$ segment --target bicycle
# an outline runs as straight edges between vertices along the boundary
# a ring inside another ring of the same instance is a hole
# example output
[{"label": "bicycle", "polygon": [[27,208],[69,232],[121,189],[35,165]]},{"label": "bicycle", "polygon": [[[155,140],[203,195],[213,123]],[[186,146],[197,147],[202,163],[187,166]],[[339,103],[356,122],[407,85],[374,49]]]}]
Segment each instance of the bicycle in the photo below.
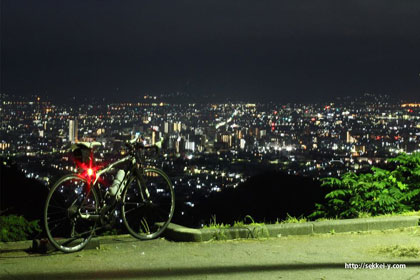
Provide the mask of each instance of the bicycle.
[{"label": "bicycle", "polygon": [[[79,251],[85,247],[96,231],[112,227],[118,217],[120,211],[122,221],[130,234],[137,239],[144,240],[157,238],[166,229],[172,218],[175,206],[174,190],[171,182],[167,175],[161,169],[145,166],[145,151],[159,151],[157,146],[146,146],[141,143],[136,135],[136,138],[126,143],[128,155],[123,158],[112,163],[102,169],[98,169],[92,165],[93,157],[93,148],[101,144],[97,142],[77,142],[73,152],[78,151],[78,156],[82,155],[82,164],[78,164],[81,172],[66,175],[59,179],[51,188],[47,197],[44,212],[44,225],[47,236],[50,242],[56,249],[67,253]],[[99,185],[104,174],[111,174],[119,166],[125,164],[125,168],[119,170],[111,187],[106,190]]]}]

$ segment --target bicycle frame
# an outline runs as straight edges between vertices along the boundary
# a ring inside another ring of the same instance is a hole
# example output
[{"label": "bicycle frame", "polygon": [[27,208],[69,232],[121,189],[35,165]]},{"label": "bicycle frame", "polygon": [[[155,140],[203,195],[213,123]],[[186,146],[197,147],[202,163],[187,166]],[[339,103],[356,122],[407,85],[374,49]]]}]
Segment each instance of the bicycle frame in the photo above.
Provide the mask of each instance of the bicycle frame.
[{"label": "bicycle frame", "polygon": [[[134,156],[130,155],[123,158],[112,163],[103,169],[100,170],[96,172],[96,175],[94,181],[90,183],[91,186],[95,188],[99,191],[98,193],[100,197],[100,201],[104,200],[99,189],[96,185],[99,179],[102,175],[107,173],[117,166],[126,162],[132,161],[131,162],[131,163],[133,167],[136,163],[136,159]],[[115,195],[116,201],[120,200],[122,192],[124,191],[124,186],[126,186],[131,176],[131,170],[129,170],[133,168],[128,168],[123,180],[118,187],[118,189]],[[94,215],[86,214],[79,212],[80,217],[83,219],[99,218],[101,216],[99,215]],[[85,199],[87,199],[89,195],[87,195]],[[89,188],[89,192],[91,191]],[[92,154],[91,157],[92,159]]]},{"label": "bicycle frame", "polygon": [[[167,227],[173,215],[175,201],[173,188],[169,178],[162,170],[147,165],[145,155],[148,149],[158,149],[158,146],[144,147],[140,142],[137,146],[133,139],[128,146],[129,154],[122,158],[100,168],[93,165],[93,154],[92,150],[88,164],[84,161],[76,163],[79,172],[63,176],[52,186],[48,195],[44,210],[44,225],[50,242],[59,250],[66,252],[74,252],[82,249],[93,235],[95,231],[112,226],[116,223],[118,216],[118,208],[120,208],[121,220],[131,235],[139,240],[147,240],[158,237]],[[114,186],[111,190],[101,187],[109,183],[104,175],[113,173],[119,169],[124,170],[125,174],[118,186]],[[67,185],[71,191],[62,192]],[[83,199],[78,198],[82,191]],[[147,149],[144,154],[141,149]]]},{"label": "bicycle frame", "polygon": [[[103,196],[102,198],[101,192],[97,184],[98,181],[101,176],[109,172],[119,165],[127,162],[131,162],[130,167],[125,169],[126,172],[123,179],[119,185],[115,195],[115,201],[120,201],[123,192],[126,186],[130,183],[133,178],[133,173],[135,172],[140,181],[140,186],[144,185],[143,184],[143,179],[139,172],[141,172],[141,159],[139,159],[133,155],[129,155],[125,157],[110,164],[106,167],[96,172],[95,179],[89,183],[90,187],[97,188],[100,197],[100,201],[103,201]],[[79,215],[84,219],[88,219],[96,217],[96,215],[84,214],[79,212]],[[90,159],[92,163],[93,160],[93,153],[91,151]],[[145,195],[142,191],[141,194],[143,200]],[[110,210],[109,208],[104,211]],[[102,211],[104,209],[101,207]],[[140,161],[140,165],[138,164]],[[87,195],[85,199],[87,199]]]},{"label": "bicycle frame", "polygon": [[[100,170],[96,173],[96,177],[92,185],[96,185],[97,182],[101,175],[105,174],[109,172],[114,168],[119,165],[126,162],[131,161],[132,166],[134,166],[137,162],[135,157],[130,155],[123,158],[112,163],[105,168]],[[129,167],[125,175],[123,180],[120,184],[115,196],[116,196],[117,200],[121,198],[122,191],[125,188],[121,187],[126,185],[128,180],[130,177],[130,173],[131,171]]]}]

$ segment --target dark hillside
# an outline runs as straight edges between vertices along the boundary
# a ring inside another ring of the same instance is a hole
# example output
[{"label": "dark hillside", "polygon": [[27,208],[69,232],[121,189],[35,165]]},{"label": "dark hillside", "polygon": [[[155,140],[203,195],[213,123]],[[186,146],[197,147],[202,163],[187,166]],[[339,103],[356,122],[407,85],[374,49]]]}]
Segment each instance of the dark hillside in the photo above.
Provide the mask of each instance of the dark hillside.
[{"label": "dark hillside", "polygon": [[30,220],[38,219],[41,220],[48,190],[46,186],[34,179],[28,179],[15,165],[7,166],[0,164],[0,178],[1,186],[0,184],[1,206],[1,211],[4,211],[3,215],[8,215],[12,214],[21,215]]},{"label": "dark hillside", "polygon": [[308,215],[314,211],[316,202],[322,202],[325,194],[321,189],[319,182],[311,180],[312,179],[289,175],[283,173],[270,171],[250,178],[248,181],[240,185],[235,189],[228,189],[212,195],[205,201],[200,204],[194,216],[201,216],[201,222],[208,223],[212,215],[216,215],[217,223],[232,223],[235,221],[241,221],[248,214],[256,221],[274,222],[278,219],[284,219],[288,214],[296,217]]}]

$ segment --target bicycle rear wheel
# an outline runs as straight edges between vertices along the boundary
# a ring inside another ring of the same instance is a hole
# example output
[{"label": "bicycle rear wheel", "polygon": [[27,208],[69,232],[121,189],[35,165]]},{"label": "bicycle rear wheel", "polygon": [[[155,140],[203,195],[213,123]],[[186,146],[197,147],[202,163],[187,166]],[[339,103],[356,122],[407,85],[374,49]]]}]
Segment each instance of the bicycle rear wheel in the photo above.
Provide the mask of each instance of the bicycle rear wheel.
[{"label": "bicycle rear wheel", "polygon": [[153,168],[145,168],[142,177],[134,177],[124,190],[122,198],[123,203],[122,208],[122,215],[125,226],[131,235],[139,239],[145,240],[157,238],[167,227],[171,220],[174,212],[175,202],[174,190],[170,181],[166,174],[161,170]]},{"label": "bicycle rear wheel", "polygon": [[98,205],[99,201],[94,187],[89,188],[88,183],[85,179],[75,174],[71,174],[63,177],[55,183],[48,194],[44,211],[44,225],[49,240],[53,246],[59,250],[67,253],[79,251],[84,248],[91,238],[96,226],[96,221],[87,217],[91,215],[97,214]]}]

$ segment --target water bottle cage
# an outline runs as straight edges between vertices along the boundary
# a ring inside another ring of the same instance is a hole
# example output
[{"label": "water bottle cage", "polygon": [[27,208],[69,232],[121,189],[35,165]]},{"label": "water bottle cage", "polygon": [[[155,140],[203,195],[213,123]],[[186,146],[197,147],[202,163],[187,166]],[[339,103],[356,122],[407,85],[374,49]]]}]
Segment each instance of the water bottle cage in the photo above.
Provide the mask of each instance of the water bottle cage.
[{"label": "water bottle cage", "polygon": [[123,183],[126,176],[127,175],[124,170],[121,169],[120,171],[119,169],[114,179],[110,188],[109,187],[109,192],[111,196],[115,196],[120,188],[121,188],[121,184]]}]

